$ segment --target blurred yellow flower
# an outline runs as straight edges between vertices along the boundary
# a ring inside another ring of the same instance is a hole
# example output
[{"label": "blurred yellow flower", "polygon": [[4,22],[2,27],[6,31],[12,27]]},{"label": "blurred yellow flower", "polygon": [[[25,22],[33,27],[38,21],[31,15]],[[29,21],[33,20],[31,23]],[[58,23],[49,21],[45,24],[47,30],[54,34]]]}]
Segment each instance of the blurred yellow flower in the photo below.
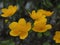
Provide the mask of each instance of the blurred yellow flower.
[{"label": "blurred yellow flower", "polygon": [[36,12],[41,12],[39,13],[46,16],[50,16],[55,12],[51,11],[53,12],[45,10],[41,9],[40,9]]},{"label": "blurred yellow flower", "polygon": [[53,41],[54,39],[56,43],[60,43],[60,31],[56,31],[55,36],[54,34]]},{"label": "blurred yellow flower", "polygon": [[3,17],[7,17],[11,16],[17,11],[18,7],[16,6],[9,5],[8,9],[6,8],[4,8],[1,10],[3,14],[0,15]]},{"label": "blurred yellow flower", "polygon": [[26,22],[24,18],[21,18],[21,20],[20,18],[18,22],[12,22],[9,26],[10,30],[11,28],[10,35],[13,36],[19,36],[21,38],[19,39],[24,39],[28,36],[28,32],[31,28],[31,23],[30,22]]},{"label": "blurred yellow flower", "polygon": [[46,24],[47,20],[46,18],[41,18],[43,19],[37,20],[34,22],[34,26],[33,26],[32,30],[36,32],[43,32],[47,31],[47,30],[52,28],[53,27],[49,24]]},{"label": "blurred yellow flower", "polygon": [[37,13],[34,9],[32,12],[31,14],[30,12],[30,17],[35,20],[43,17],[50,16],[54,13],[52,12],[41,9],[39,9],[38,11],[37,9]]},{"label": "blurred yellow flower", "polygon": [[34,9],[31,14],[30,12],[30,17],[34,20],[36,20],[43,17],[47,17],[46,16],[41,14],[41,13],[37,11],[36,13]]}]

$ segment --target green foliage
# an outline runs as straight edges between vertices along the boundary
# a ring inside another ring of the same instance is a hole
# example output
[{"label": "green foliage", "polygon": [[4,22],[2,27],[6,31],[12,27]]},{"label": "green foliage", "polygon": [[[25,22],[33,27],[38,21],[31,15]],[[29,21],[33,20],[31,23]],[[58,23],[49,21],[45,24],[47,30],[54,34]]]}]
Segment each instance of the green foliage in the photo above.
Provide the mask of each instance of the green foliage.
[{"label": "green foliage", "polygon": [[45,31],[47,32],[44,32],[45,37],[46,36],[50,36],[51,35],[50,31]]},{"label": "green foliage", "polygon": [[43,45],[50,45],[50,43],[48,42],[44,42]]},{"label": "green foliage", "polygon": [[60,4],[58,4],[57,7],[58,8],[60,9]]},{"label": "green foliage", "polygon": [[48,0],[44,0],[43,2],[43,6],[44,5],[47,7],[52,7],[54,5]]},{"label": "green foliage", "polygon": [[0,41],[0,45],[15,45],[15,43],[11,40],[7,40],[3,41]]},{"label": "green foliage", "polygon": [[5,22],[6,23],[10,20],[6,19]]},{"label": "green foliage", "polygon": [[37,33],[37,37],[40,38],[42,37],[42,33],[38,32],[40,33]]}]

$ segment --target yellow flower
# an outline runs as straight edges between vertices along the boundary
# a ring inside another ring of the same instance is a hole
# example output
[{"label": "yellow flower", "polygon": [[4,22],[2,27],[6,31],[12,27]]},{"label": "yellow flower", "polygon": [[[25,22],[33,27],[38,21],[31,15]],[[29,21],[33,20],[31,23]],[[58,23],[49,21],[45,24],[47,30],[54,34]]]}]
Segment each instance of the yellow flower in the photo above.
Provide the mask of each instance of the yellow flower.
[{"label": "yellow flower", "polygon": [[17,6],[13,6],[11,4],[8,8],[7,10],[7,8],[3,8],[2,11],[3,14],[1,16],[3,17],[7,17],[11,16],[17,11],[18,7]]},{"label": "yellow flower", "polygon": [[47,17],[45,15],[41,15],[43,14],[38,11],[36,13],[34,9],[31,14],[30,12],[30,17],[34,20],[36,20],[43,17]]},{"label": "yellow flower", "polygon": [[55,36],[54,34],[53,41],[54,39],[56,43],[60,43],[60,31],[56,31]]},{"label": "yellow flower", "polygon": [[34,20],[38,19],[43,17],[50,16],[54,13],[52,12],[41,9],[39,9],[38,11],[37,9],[37,13],[34,9],[32,12],[31,14],[30,12],[30,17]]},{"label": "yellow flower", "polygon": [[24,39],[28,36],[28,32],[31,28],[31,23],[30,22],[26,22],[24,18],[21,18],[21,20],[20,18],[18,22],[12,22],[9,26],[10,30],[11,28],[10,35],[13,36],[19,36],[21,38],[19,39]]},{"label": "yellow flower", "polygon": [[34,22],[34,26],[33,26],[32,30],[36,32],[43,32],[47,31],[47,30],[52,28],[53,27],[49,24],[46,24],[47,20],[48,19],[44,18],[42,19],[41,19],[37,21]]},{"label": "yellow flower", "polygon": [[39,13],[46,16],[50,16],[55,12],[51,11],[53,12],[45,10],[41,9],[40,9],[36,12],[41,12]]}]

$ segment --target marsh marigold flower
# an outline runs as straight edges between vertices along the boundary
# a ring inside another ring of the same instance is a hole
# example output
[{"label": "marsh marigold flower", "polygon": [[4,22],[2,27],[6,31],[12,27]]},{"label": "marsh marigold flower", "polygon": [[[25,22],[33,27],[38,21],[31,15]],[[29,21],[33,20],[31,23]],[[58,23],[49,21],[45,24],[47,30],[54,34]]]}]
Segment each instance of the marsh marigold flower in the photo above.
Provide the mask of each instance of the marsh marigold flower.
[{"label": "marsh marigold flower", "polygon": [[54,13],[52,12],[41,9],[39,9],[38,11],[37,9],[37,13],[34,9],[32,12],[31,14],[30,12],[30,17],[35,20],[43,17],[50,16]]},{"label": "marsh marigold flower", "polygon": [[37,13],[34,9],[31,14],[30,12],[30,17],[34,20],[36,20],[43,17],[47,17],[44,15],[40,14],[40,12],[38,10]]},{"label": "marsh marigold flower", "polygon": [[51,11],[53,12],[45,10],[41,9],[40,9],[37,11],[41,13],[40,14],[47,16],[50,16],[55,12]]},{"label": "marsh marigold flower", "polygon": [[28,36],[28,32],[31,28],[31,23],[30,22],[26,22],[24,18],[21,18],[21,20],[20,18],[18,22],[12,22],[9,26],[10,30],[11,28],[10,35],[13,36],[19,36],[21,38],[19,39],[24,39]]},{"label": "marsh marigold flower", "polygon": [[53,27],[49,24],[46,24],[47,20],[46,18],[41,18],[43,19],[37,20],[34,22],[34,26],[33,26],[32,30],[36,32],[43,32],[47,31],[47,30],[52,28]]},{"label": "marsh marigold flower", "polygon": [[54,34],[53,41],[54,39],[56,43],[60,43],[60,31],[56,31],[55,36]]},{"label": "marsh marigold flower", "polygon": [[11,16],[17,11],[18,7],[16,6],[9,5],[9,7],[7,8],[3,8],[2,11],[3,14],[0,15],[3,17],[7,17]]}]

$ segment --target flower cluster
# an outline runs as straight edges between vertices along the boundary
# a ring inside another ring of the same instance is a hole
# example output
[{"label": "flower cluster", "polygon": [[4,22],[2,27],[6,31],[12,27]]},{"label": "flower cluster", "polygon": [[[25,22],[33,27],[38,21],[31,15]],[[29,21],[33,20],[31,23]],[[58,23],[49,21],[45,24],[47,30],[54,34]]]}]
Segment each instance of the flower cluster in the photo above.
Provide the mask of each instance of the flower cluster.
[{"label": "flower cluster", "polygon": [[33,10],[31,14],[30,12],[30,17],[35,20],[37,19],[41,19],[43,17],[50,16],[54,13],[52,12],[41,9],[40,8],[37,12],[34,10]]},{"label": "flower cluster", "polygon": [[[52,28],[53,27],[49,24],[45,24],[47,23],[47,19],[46,16],[50,16],[54,13],[49,11],[48,11],[42,9],[38,10],[36,13],[34,9],[30,15],[30,16],[34,21],[34,25],[32,29],[33,31],[38,32],[43,32],[47,31],[47,30]],[[48,14],[47,15],[47,13],[48,13]]]},{"label": "flower cluster", "polygon": [[[13,22],[9,24],[9,29],[11,30],[9,34],[12,36],[17,37],[15,36],[19,36],[20,39],[24,39],[27,38],[28,34],[28,33],[31,29],[36,32],[44,32],[52,28],[52,25],[51,24],[47,24],[47,18],[45,17],[48,17],[52,15],[53,13],[54,12],[43,10],[44,9],[39,9],[38,11],[37,9],[37,13],[34,9],[32,12],[33,13],[29,13],[31,18],[34,20],[33,26],[32,27],[31,22],[27,22],[24,18],[20,18],[18,22]],[[15,6],[10,5],[7,9],[5,8],[2,9],[2,13],[4,13],[0,16],[5,17],[9,17],[13,15],[14,13],[15,15],[15,12],[19,9],[17,8],[19,7]]]}]

